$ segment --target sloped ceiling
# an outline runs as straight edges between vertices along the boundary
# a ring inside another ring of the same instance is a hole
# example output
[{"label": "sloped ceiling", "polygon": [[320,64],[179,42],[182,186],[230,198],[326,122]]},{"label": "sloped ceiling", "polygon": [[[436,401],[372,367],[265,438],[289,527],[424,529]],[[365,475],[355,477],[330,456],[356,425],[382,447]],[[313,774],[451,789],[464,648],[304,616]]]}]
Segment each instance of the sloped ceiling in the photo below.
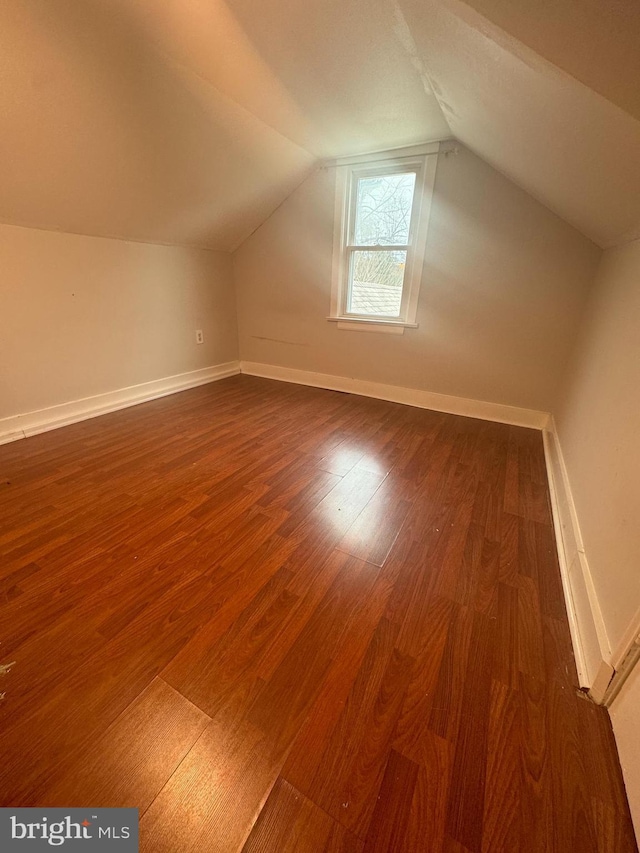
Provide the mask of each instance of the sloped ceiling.
[{"label": "sloped ceiling", "polygon": [[[459,0],[401,0],[400,10],[412,34],[453,135],[601,246],[610,246],[640,236],[640,121],[537,53]],[[603,9],[600,18],[580,19],[580,0],[573,8],[582,25],[580,40],[591,44],[594,57],[598,52],[605,19],[616,17],[616,4],[610,4],[608,17]],[[503,14],[505,27],[517,16],[518,31],[537,30],[536,43],[545,41],[538,3],[520,3],[520,16]],[[640,87],[640,73],[635,55],[632,63],[627,56],[626,73]],[[600,89],[607,90],[608,71],[592,70],[589,80],[601,79]],[[498,7],[498,0],[473,0],[474,4]],[[548,52],[555,56],[558,50],[554,39]],[[640,46],[640,29],[636,28],[636,44]]]},{"label": "sloped ceiling", "polygon": [[258,226],[306,175],[318,158],[376,148],[397,146],[448,135],[448,128],[434,94],[428,91],[401,47],[387,34],[392,12],[381,2],[271,2],[227,5],[221,0],[14,0],[0,4],[0,222],[148,241],[201,245],[230,251]]},{"label": "sloped ceiling", "polygon": [[234,250],[274,209],[321,159],[454,136],[602,246],[621,242],[640,234],[640,71],[638,67],[640,16],[621,2],[605,4],[595,0],[327,0],[15,0],[0,4],[0,221],[72,232]]},{"label": "sloped ceiling", "polygon": [[468,5],[557,66],[638,119],[640,115],[640,5],[636,0],[572,0],[566,3],[553,0],[465,0]]}]

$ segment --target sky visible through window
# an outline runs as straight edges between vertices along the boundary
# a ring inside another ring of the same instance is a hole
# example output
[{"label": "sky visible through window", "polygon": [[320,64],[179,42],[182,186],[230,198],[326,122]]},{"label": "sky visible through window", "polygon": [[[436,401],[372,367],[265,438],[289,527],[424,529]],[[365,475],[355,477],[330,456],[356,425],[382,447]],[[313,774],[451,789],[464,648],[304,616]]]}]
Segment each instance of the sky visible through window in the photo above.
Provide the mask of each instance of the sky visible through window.
[{"label": "sky visible through window", "polygon": [[402,246],[408,243],[416,174],[410,173],[363,177],[358,180],[354,234],[354,244],[360,246],[371,246],[372,250],[357,250],[352,253],[350,275],[349,301],[348,312],[359,314],[398,317],[400,312],[407,251],[403,249],[380,249],[372,247]]}]

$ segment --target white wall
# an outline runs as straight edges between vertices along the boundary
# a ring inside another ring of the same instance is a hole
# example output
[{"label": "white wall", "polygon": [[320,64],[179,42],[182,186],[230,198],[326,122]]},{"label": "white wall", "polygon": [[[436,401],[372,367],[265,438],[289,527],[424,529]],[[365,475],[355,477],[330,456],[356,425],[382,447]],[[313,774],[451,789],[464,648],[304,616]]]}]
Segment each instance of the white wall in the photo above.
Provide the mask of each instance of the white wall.
[{"label": "white wall", "polygon": [[[0,419],[237,359],[237,321],[229,255],[211,251],[128,242],[0,225],[0,316],[3,322],[0,337]],[[206,343],[196,346],[195,329],[203,329]]]},{"label": "white wall", "polygon": [[640,259],[640,240],[608,250],[603,255],[593,296],[561,395],[556,417],[558,437],[563,454],[594,587],[600,606],[609,643],[614,654],[640,605]]},{"label": "white wall", "polygon": [[636,666],[610,709],[610,714],[617,743],[627,794],[636,832],[636,837],[640,839],[640,674],[640,667]]},{"label": "white wall", "polygon": [[[564,458],[592,583],[600,610],[614,667],[637,620],[640,600],[640,240],[604,252],[586,319],[564,384],[556,417],[558,439]],[[640,838],[640,667],[636,667],[611,707],[611,716],[637,834]]]},{"label": "white wall", "polygon": [[571,349],[601,250],[462,146],[457,155],[440,153],[418,316],[419,328],[401,336],[339,330],[327,320],[330,298],[335,169],[317,171],[234,253],[234,270],[237,289],[241,356],[242,360],[343,376],[550,412],[556,401],[558,381]]}]

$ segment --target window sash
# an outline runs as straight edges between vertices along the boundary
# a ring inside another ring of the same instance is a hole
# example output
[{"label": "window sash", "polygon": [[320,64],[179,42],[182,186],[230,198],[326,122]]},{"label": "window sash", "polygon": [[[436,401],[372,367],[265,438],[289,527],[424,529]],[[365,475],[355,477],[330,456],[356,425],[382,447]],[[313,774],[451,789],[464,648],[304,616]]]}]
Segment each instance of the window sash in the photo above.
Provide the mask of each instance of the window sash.
[{"label": "window sash", "polygon": [[[336,178],[334,200],[334,231],[330,306],[328,320],[338,322],[338,329],[353,331],[371,330],[402,334],[404,327],[417,327],[416,319],[426,250],[427,236],[440,143],[435,142],[385,152],[341,158],[327,162],[327,168],[336,168]],[[354,240],[354,209],[357,198],[353,189],[358,178],[388,174],[405,174],[412,172],[416,174],[408,245],[396,244],[392,246],[361,245]],[[389,317],[385,315],[363,314],[347,312],[349,279],[352,255],[357,250],[369,252],[378,251],[406,251],[400,316]]]},{"label": "window sash", "polygon": [[369,244],[349,244],[344,247],[345,252],[364,251],[407,251],[411,248],[411,244],[371,245]]},{"label": "window sash", "polygon": [[[353,169],[350,174],[347,219],[342,248],[344,261],[340,312],[342,316],[349,318],[391,320],[401,320],[407,317],[409,295],[407,285],[409,272],[413,267],[414,259],[413,255],[420,205],[420,195],[422,183],[423,164],[408,165],[402,164],[391,164],[377,168]],[[359,180],[364,178],[415,173],[415,180],[410,217],[408,239],[407,244],[377,245],[362,245],[354,242]],[[353,256],[356,251],[380,252],[389,251],[406,251],[406,260],[403,276],[400,308],[398,315],[382,314],[365,314],[349,311],[352,293],[353,277]]]},{"label": "window sash", "polygon": [[401,164],[396,164],[377,168],[361,169],[353,169],[351,173],[349,191],[348,218],[344,241],[344,248],[356,245],[354,238],[355,233],[356,213],[359,181],[364,178],[379,177],[398,174],[416,174],[410,219],[408,246],[414,243],[417,224],[417,215],[420,204],[419,194],[422,175],[422,165],[418,164],[407,167]]},{"label": "window sash", "polygon": [[357,251],[375,252],[394,251],[405,251],[408,259],[407,246],[371,247],[370,246],[362,247],[357,246],[355,247],[347,247],[345,251],[346,261],[345,265],[346,269],[347,280],[344,295],[344,316],[352,318],[390,320],[399,321],[404,315],[403,310],[405,305],[406,261],[403,275],[401,299],[398,314],[386,314],[360,313],[348,310],[353,296],[353,276],[354,256]]}]

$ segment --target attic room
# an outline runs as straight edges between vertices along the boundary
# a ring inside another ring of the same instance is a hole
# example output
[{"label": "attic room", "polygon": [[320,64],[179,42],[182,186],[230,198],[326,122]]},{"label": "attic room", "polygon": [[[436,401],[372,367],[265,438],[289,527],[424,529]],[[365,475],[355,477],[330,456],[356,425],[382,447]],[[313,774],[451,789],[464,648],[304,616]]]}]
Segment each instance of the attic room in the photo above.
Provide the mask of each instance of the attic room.
[{"label": "attic room", "polygon": [[61,846],[169,853],[497,853],[517,851],[633,853],[640,827],[640,346],[640,8],[633,0],[339,0],[13,0],[0,4],[0,722],[0,848]]}]

